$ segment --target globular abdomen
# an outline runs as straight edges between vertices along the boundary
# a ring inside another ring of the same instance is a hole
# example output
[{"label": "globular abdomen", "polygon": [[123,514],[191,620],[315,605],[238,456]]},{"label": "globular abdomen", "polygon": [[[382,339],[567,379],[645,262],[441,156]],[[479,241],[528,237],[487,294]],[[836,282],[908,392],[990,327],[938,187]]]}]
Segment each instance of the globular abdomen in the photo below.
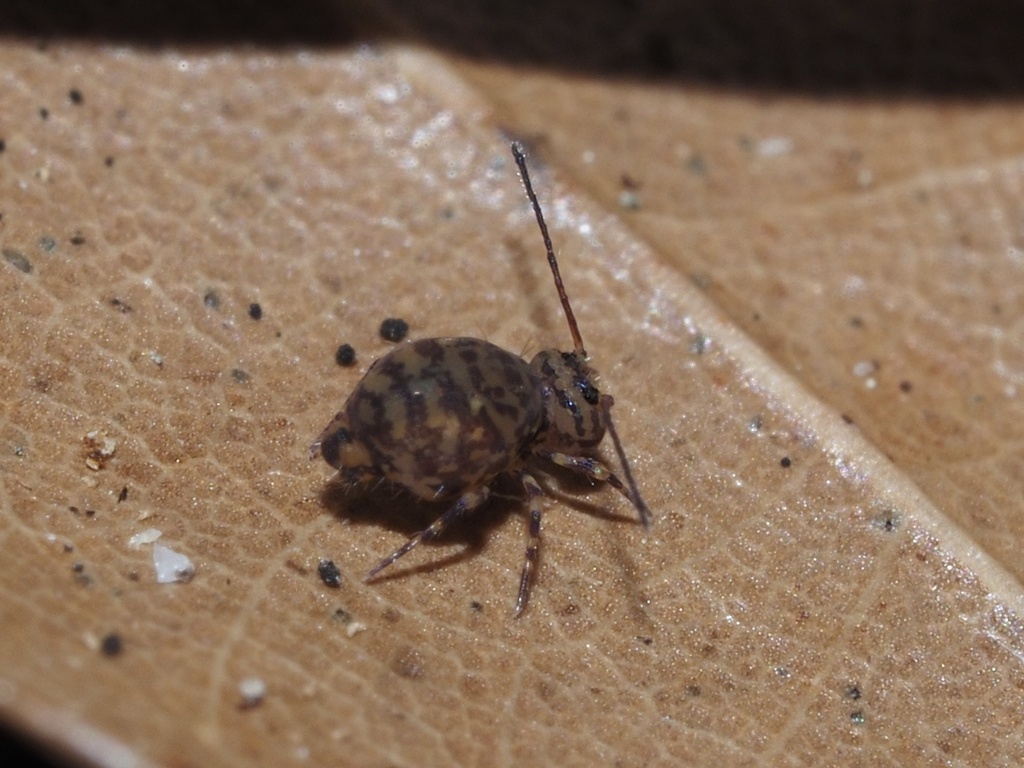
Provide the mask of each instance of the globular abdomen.
[{"label": "globular abdomen", "polygon": [[489,342],[470,338],[439,338],[421,340],[400,346],[374,363],[345,405],[352,436],[366,448],[378,473],[424,499],[453,497],[486,483],[521,460],[541,430],[544,414],[541,391],[527,362]]}]

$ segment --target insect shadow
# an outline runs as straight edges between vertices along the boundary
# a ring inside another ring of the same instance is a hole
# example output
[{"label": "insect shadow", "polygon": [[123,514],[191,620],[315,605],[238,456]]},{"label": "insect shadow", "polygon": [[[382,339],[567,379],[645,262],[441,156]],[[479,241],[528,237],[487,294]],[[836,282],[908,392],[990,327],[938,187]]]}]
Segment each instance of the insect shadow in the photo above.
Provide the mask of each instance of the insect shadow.
[{"label": "insect shadow", "polygon": [[[527,464],[538,471],[538,482],[544,491],[545,497],[558,501],[561,505],[595,518],[608,521],[629,524],[637,523],[635,515],[618,513],[609,508],[607,498],[604,494],[602,485],[571,470],[548,463],[531,461]],[[519,494],[520,506],[516,508],[521,515],[525,515],[523,504],[524,494]],[[596,500],[590,501],[586,496],[592,492]],[[514,482],[511,487],[515,488]]]},{"label": "insect shadow", "polygon": [[[430,502],[413,495],[399,486],[386,482],[352,485],[335,477],[324,486],[320,494],[321,504],[335,517],[350,524],[390,530],[407,538],[430,525],[450,505],[450,501]],[[424,549],[439,545],[443,550],[453,544],[460,544],[461,548],[444,556],[377,575],[374,580],[387,581],[417,574],[426,574],[472,558],[484,550],[492,532],[509,518],[521,516],[524,494],[513,479],[501,477],[494,484],[494,491],[488,501],[472,514],[448,527],[437,538],[423,544]]]},{"label": "insect shadow", "polygon": [[[350,524],[388,529],[407,538],[430,525],[449,506],[448,502],[428,502],[388,482],[352,485],[338,478],[334,478],[325,484],[320,493],[321,505],[337,518]],[[389,581],[419,574],[428,574],[474,557],[484,550],[492,533],[510,517],[525,519],[525,495],[520,484],[510,476],[501,476],[494,481],[491,497],[474,513],[446,528],[436,539],[424,543],[424,548],[443,547],[460,543],[461,548],[444,556],[377,575],[374,580]],[[545,465],[546,476],[540,481],[546,496],[576,511],[599,519],[621,523],[634,523],[634,516],[611,512],[605,503],[588,501],[584,496],[591,490],[600,495],[600,486],[567,469]]]}]

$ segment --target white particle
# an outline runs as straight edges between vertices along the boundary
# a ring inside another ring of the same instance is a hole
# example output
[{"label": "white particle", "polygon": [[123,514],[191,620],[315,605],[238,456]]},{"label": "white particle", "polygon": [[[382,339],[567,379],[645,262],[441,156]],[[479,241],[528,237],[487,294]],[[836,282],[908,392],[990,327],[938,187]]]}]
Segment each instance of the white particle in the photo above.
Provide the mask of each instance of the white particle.
[{"label": "white particle", "polygon": [[780,156],[788,154],[792,152],[794,148],[794,143],[791,138],[779,136],[766,138],[758,142],[756,146],[757,153],[761,156],[767,158]]},{"label": "white particle", "polygon": [[152,528],[147,529],[135,534],[130,537],[128,543],[129,548],[136,550],[140,549],[145,545],[151,544],[157,540],[163,533],[158,529]]},{"label": "white particle", "polygon": [[242,708],[251,708],[261,704],[266,695],[267,689],[265,681],[257,677],[249,677],[244,679],[240,682],[238,690],[242,698]]},{"label": "white particle", "polygon": [[190,582],[195,573],[195,567],[188,557],[160,544],[155,544],[153,548],[153,561],[158,583],[164,584],[178,582]]}]

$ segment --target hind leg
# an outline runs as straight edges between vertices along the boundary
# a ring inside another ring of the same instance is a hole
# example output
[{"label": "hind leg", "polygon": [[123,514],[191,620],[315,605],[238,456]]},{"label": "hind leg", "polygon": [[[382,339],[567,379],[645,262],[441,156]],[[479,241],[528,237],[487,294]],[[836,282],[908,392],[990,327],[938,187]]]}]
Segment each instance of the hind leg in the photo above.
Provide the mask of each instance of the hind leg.
[{"label": "hind leg", "polygon": [[489,496],[490,491],[486,485],[478,489],[464,493],[452,506],[427,528],[411,537],[407,542],[377,564],[365,577],[363,581],[368,581],[406,554],[420,543],[434,539],[454,522],[478,508]]}]

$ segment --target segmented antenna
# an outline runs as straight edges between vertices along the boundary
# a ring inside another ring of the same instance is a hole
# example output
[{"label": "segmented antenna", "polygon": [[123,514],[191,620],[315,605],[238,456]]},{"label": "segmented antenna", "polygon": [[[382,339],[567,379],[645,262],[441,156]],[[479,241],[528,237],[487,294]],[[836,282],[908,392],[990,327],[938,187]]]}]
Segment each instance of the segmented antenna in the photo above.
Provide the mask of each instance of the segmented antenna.
[{"label": "segmented antenna", "polygon": [[520,172],[521,178],[535,214],[543,239],[549,264],[574,343],[574,351],[582,358],[586,360],[587,356],[579,329],[561,278],[553,247],[542,212],[528,173],[524,149],[521,143],[517,141],[511,144],[511,150]]}]

